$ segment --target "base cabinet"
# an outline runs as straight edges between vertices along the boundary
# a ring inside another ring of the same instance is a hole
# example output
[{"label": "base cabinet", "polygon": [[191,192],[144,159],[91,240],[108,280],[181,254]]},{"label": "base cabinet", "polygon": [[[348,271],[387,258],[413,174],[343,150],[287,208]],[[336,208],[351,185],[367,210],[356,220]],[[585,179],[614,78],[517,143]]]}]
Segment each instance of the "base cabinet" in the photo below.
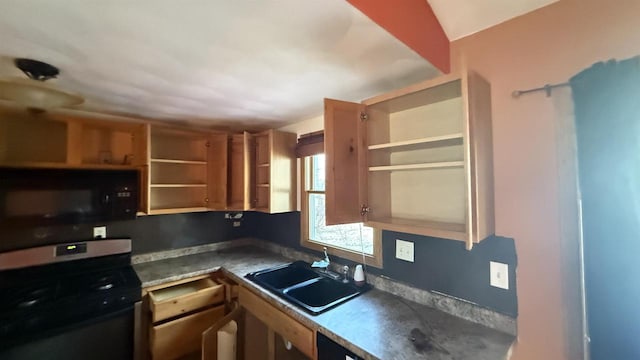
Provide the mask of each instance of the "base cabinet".
[{"label": "base cabinet", "polygon": [[266,324],[268,328],[290,342],[294,346],[309,358],[315,358],[316,349],[315,348],[315,332],[297,321],[246,288],[240,286],[239,297],[240,305],[262,322]]},{"label": "base cabinet", "polygon": [[217,272],[194,277],[143,289],[143,297],[141,327],[141,349],[148,349],[142,352],[142,359],[150,358],[154,360],[192,359],[200,359],[202,346],[203,335],[209,328],[227,318],[232,312],[229,306],[237,296],[237,285]]}]

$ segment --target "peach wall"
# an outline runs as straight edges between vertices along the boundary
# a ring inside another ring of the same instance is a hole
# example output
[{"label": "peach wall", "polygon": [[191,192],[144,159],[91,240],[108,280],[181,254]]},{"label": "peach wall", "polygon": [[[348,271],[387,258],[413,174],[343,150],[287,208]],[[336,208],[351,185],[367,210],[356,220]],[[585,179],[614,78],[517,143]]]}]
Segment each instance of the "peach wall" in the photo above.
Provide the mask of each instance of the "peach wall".
[{"label": "peach wall", "polygon": [[561,237],[560,209],[567,208],[558,202],[568,197],[562,196],[558,152],[568,144],[559,143],[559,115],[554,107],[554,99],[545,97],[544,93],[526,95],[517,100],[510,97],[513,90],[536,87],[549,83],[563,82],[595,62],[615,58],[621,59],[640,54],[640,0],[562,0],[552,5],[452,43],[452,65],[455,69],[463,62],[490,80],[492,85],[492,93],[497,235],[515,238],[518,257],[517,281],[519,306],[518,339],[513,358],[519,360],[532,359],[575,359],[578,355],[575,345],[579,329],[570,321],[576,317],[580,307],[567,301],[570,291],[577,291],[578,282],[566,281],[566,269],[563,265],[576,261],[564,258],[560,248],[568,245],[575,248],[576,243]]}]

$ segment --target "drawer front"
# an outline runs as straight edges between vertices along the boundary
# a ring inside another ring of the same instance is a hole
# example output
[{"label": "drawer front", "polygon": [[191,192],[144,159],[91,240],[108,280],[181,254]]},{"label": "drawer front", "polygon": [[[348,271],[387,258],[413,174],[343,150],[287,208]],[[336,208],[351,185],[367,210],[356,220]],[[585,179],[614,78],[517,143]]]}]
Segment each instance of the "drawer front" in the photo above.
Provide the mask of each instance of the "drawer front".
[{"label": "drawer front", "polygon": [[199,351],[201,349],[202,333],[217,321],[224,317],[225,310],[223,305],[194,314],[160,325],[153,327],[150,332],[150,343],[152,356],[154,360],[163,359],[175,359],[185,355]]},{"label": "drawer front", "polygon": [[239,292],[239,299],[241,306],[243,306],[257,318],[294,345],[303,353],[309,357],[314,359],[315,349],[314,332],[278,309],[244,287],[240,287]]},{"label": "drawer front", "polygon": [[204,278],[193,282],[184,283],[171,287],[152,291],[149,293],[150,301],[150,308],[152,312],[152,319],[154,323],[160,321],[174,317],[202,308],[224,302],[224,285],[219,284],[208,278]]}]

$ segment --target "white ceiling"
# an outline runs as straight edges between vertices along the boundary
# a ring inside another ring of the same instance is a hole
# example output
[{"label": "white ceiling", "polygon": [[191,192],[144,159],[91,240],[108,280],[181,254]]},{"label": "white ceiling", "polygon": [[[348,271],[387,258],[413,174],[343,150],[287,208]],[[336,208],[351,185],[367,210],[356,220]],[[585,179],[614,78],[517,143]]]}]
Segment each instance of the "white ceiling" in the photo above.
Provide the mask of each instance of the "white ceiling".
[{"label": "white ceiling", "polygon": [[[61,69],[61,75],[53,84],[60,89],[81,94],[87,101],[77,108],[85,111],[138,116],[170,121],[177,120],[203,124],[241,128],[278,126],[322,114],[322,98],[329,97],[354,101],[437,76],[439,71],[344,0],[235,0],[138,0],[134,1],[120,0],[0,0],[0,78],[23,76],[12,64],[13,57],[27,57],[51,63]],[[548,0],[427,0],[430,4],[450,40],[455,40],[557,1]]]},{"label": "white ceiling", "polygon": [[454,40],[467,36],[545,6],[560,0],[427,0],[437,17],[450,41]]},{"label": "white ceiling", "polygon": [[83,110],[133,115],[164,120],[181,120],[233,127],[276,126],[305,119],[322,113],[322,98],[328,97],[354,101],[439,75],[430,64],[374,23],[344,0],[303,1],[297,0],[139,0],[135,1],[61,0],[0,0],[0,79],[22,74],[10,64],[13,57],[27,57],[51,63],[61,69],[61,75],[54,81],[56,87],[83,95],[87,102],[78,107]]}]

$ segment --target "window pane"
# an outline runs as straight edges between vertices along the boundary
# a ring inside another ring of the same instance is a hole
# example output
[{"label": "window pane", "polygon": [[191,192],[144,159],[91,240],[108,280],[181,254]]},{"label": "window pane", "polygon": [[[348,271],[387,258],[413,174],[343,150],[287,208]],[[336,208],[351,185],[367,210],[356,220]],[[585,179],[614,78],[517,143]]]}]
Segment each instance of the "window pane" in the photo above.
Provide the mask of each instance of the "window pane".
[{"label": "window pane", "polygon": [[319,191],[325,191],[325,155],[323,154],[313,155],[311,163],[312,163],[312,190]]},{"label": "window pane", "polygon": [[363,251],[367,254],[373,254],[373,228],[365,227],[360,223],[327,226],[325,219],[325,194],[309,194],[309,238],[313,241],[322,243],[330,246],[343,248],[359,252]]}]

